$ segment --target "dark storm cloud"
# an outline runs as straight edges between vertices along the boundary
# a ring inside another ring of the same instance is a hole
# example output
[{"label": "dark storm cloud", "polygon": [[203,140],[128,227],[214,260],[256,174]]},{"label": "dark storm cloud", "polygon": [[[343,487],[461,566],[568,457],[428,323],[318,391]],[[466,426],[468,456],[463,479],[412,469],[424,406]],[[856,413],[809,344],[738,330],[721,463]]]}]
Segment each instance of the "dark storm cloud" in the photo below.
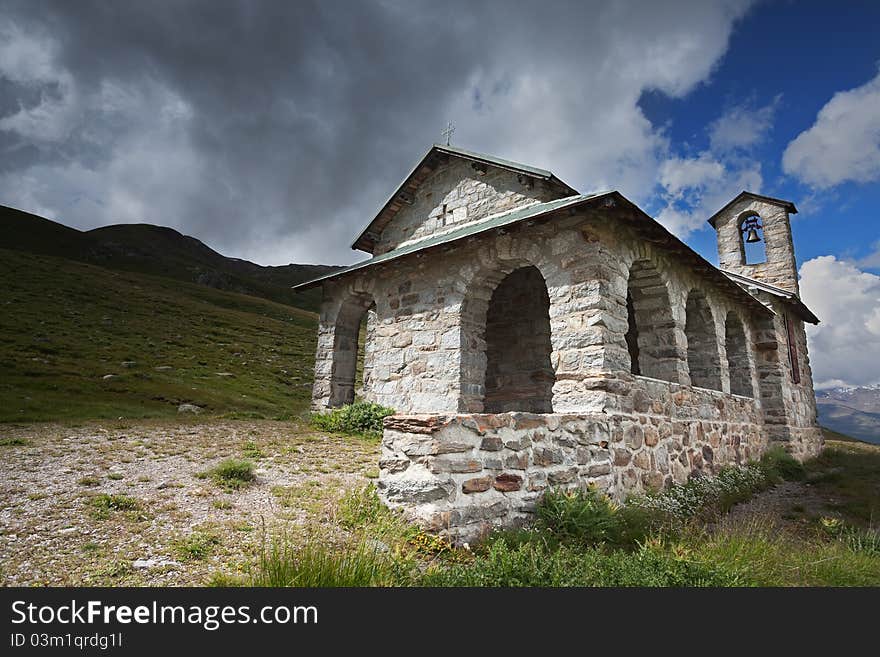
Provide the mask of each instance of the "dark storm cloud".
[{"label": "dark storm cloud", "polygon": [[[611,134],[631,172],[633,159],[649,167],[663,141],[635,108],[640,92],[648,86],[679,94],[706,76],[724,49],[730,26],[742,7],[666,7],[663,12],[579,3],[567,6],[510,3],[364,2],[0,2],[0,28],[11,34],[7,65],[0,64],[0,148],[19,194],[12,199],[81,227],[124,221],[144,221],[177,227],[226,253],[266,261],[341,261],[348,243],[451,118],[458,120],[462,145],[490,149],[505,145],[499,155],[541,156],[538,165],[553,165],[552,155],[578,175],[615,169],[601,134]],[[670,69],[653,61],[652,39],[665,30]],[[561,143],[582,150],[587,136],[596,152],[579,156],[559,154]],[[689,48],[690,30],[702,23],[706,39]],[[692,27],[680,27],[678,14],[687,15]],[[686,63],[697,52],[703,53],[704,62]],[[44,63],[29,49],[47,52]]]}]

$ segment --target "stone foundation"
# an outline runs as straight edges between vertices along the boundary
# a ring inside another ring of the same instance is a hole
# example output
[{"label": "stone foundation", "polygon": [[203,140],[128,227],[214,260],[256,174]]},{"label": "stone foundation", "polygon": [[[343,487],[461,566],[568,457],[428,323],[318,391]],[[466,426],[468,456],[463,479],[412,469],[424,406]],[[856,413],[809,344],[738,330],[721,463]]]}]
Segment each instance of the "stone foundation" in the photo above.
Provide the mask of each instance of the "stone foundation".
[{"label": "stone foundation", "polygon": [[714,474],[721,466],[759,458],[768,445],[760,423],[760,411],[753,399],[641,378],[638,385],[655,393],[642,412],[607,414],[522,413],[415,415],[397,415],[386,419],[380,465],[379,494],[390,507],[404,508],[412,520],[459,543],[478,539],[495,527],[516,527],[529,519],[542,492],[549,487],[573,488],[594,485],[622,502],[628,495],[685,482],[690,477]]}]

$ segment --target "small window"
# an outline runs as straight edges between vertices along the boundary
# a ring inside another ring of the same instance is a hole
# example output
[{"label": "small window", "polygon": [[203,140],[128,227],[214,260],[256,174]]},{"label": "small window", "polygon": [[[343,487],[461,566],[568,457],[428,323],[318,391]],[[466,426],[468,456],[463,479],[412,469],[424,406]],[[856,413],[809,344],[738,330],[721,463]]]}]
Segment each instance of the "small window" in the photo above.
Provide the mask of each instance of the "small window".
[{"label": "small window", "polygon": [[787,313],[784,317],[784,322],[786,327],[788,347],[789,357],[791,368],[792,379],[795,384],[799,384],[801,381],[798,358],[796,338],[794,329],[794,325]]}]

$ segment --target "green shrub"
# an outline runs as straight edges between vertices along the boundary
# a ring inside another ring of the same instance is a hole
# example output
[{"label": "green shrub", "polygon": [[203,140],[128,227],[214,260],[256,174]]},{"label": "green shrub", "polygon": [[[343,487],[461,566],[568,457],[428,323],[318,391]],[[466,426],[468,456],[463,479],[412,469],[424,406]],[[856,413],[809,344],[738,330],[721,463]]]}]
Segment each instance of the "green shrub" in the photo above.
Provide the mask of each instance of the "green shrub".
[{"label": "green shrub", "polygon": [[26,446],[30,444],[27,439],[16,437],[10,438],[0,438],[0,446]]},{"label": "green shrub", "polygon": [[[616,504],[607,496],[592,488],[584,490],[547,490],[536,510],[536,530],[545,532],[552,542],[586,545],[606,543],[618,546],[631,546],[646,535],[650,524],[650,513],[636,506],[626,507]],[[515,540],[522,541],[528,535],[520,535]]]},{"label": "green shrub", "polygon": [[315,427],[328,431],[375,438],[381,436],[383,429],[383,418],[394,414],[395,410],[377,404],[366,402],[357,402],[325,413],[313,414],[310,420]]},{"label": "green shrub", "polygon": [[202,474],[211,478],[219,485],[227,489],[236,490],[240,489],[248,485],[255,480],[254,465],[251,461],[240,459],[230,458],[223,461],[213,468]]},{"label": "green shrub", "polygon": [[760,461],[760,465],[764,470],[768,477],[774,480],[799,481],[803,481],[806,477],[806,471],[802,463],[798,461],[787,452],[781,446],[777,445],[767,450],[762,456]]}]

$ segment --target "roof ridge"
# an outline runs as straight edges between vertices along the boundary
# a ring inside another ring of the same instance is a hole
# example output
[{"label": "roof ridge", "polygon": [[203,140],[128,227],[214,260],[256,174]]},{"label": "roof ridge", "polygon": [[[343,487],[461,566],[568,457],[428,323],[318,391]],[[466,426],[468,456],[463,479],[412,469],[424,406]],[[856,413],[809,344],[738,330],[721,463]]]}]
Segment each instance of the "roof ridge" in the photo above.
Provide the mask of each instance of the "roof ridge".
[{"label": "roof ridge", "polygon": [[450,156],[482,163],[492,166],[543,180],[556,185],[567,191],[577,195],[578,191],[557,177],[550,171],[489,155],[483,154],[449,145],[433,144],[415,166],[404,178],[395,190],[380,208],[374,217],[360,233],[351,245],[352,249],[369,251],[372,246],[373,238],[369,236],[371,230],[384,215],[391,213],[385,221],[386,224],[399,209],[400,201],[395,201],[401,196],[408,184],[433,155],[437,154],[445,156]]}]

